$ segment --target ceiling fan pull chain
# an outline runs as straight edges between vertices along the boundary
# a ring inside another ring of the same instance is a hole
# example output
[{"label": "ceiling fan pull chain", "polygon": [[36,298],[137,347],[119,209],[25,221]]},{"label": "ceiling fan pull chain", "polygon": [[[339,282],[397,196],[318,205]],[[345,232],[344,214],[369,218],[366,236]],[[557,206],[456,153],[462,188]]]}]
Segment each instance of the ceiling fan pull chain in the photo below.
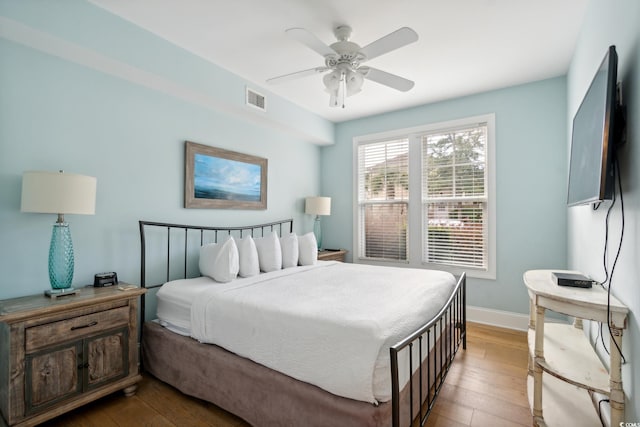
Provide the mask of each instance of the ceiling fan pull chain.
[{"label": "ceiling fan pull chain", "polygon": [[343,70],[341,74],[340,85],[340,89],[339,87],[340,93],[340,98],[343,110],[345,108],[346,88],[346,72]]}]

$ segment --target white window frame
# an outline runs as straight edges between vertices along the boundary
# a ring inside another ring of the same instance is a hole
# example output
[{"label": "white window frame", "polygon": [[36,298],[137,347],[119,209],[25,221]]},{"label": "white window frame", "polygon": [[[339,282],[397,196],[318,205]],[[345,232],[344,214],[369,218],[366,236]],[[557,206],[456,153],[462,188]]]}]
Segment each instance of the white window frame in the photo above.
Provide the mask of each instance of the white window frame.
[{"label": "white window frame", "polygon": [[[468,277],[488,279],[496,279],[496,175],[495,152],[495,114],[486,114],[470,117],[378,133],[359,136],[353,138],[353,175],[352,179],[353,197],[353,262],[380,265],[387,265],[444,270],[458,275],[465,271]],[[422,152],[421,141],[424,134],[486,123],[487,129],[487,145],[486,160],[487,182],[487,269],[463,268],[438,264],[423,263],[422,258],[423,242],[426,231],[423,227],[421,186],[422,174]],[[359,252],[362,227],[359,221],[358,178],[358,146],[362,144],[402,138],[409,138],[409,195],[408,224],[410,236],[408,240],[408,262],[380,261],[363,258]],[[420,238],[411,238],[411,236],[420,236]]]}]

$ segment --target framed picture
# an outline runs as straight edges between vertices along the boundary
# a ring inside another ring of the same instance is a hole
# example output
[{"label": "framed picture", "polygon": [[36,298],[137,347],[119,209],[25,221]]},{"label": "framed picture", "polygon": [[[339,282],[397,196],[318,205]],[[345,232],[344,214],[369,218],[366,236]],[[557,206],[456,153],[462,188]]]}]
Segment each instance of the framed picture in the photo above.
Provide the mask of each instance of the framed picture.
[{"label": "framed picture", "polygon": [[185,208],[244,209],[267,209],[267,159],[186,141],[185,146]]}]

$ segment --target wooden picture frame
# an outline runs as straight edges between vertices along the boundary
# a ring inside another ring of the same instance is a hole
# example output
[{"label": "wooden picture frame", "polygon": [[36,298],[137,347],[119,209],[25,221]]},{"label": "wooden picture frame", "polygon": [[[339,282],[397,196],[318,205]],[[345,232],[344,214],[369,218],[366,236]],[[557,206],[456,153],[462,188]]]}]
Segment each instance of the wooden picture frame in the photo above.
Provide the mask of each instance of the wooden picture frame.
[{"label": "wooden picture frame", "polygon": [[268,161],[264,158],[199,144],[185,140],[185,208],[234,209],[267,209],[267,175]]}]

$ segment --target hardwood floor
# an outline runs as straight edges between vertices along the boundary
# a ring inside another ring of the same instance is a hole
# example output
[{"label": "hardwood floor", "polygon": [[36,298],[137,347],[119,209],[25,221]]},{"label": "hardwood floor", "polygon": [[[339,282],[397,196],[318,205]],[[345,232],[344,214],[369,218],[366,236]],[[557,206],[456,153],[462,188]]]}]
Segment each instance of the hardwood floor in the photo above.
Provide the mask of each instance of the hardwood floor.
[{"label": "hardwood floor", "polygon": [[[482,426],[492,427],[513,426],[530,426],[532,422],[526,394],[527,350],[526,333],[470,323],[468,327],[467,350],[460,350],[450,371],[427,425],[431,427]],[[208,403],[185,395],[149,375],[145,375],[135,396],[127,398],[121,393],[116,393],[44,424],[48,427],[76,427],[189,426],[243,427],[248,423]]]},{"label": "hardwood floor", "polygon": [[428,427],[485,426],[499,427],[506,426],[532,426],[532,419],[527,397],[526,383],[527,377],[527,361],[528,353],[526,332],[515,331],[470,323],[468,326],[467,351],[461,350],[457,355],[433,411],[427,423]]}]

